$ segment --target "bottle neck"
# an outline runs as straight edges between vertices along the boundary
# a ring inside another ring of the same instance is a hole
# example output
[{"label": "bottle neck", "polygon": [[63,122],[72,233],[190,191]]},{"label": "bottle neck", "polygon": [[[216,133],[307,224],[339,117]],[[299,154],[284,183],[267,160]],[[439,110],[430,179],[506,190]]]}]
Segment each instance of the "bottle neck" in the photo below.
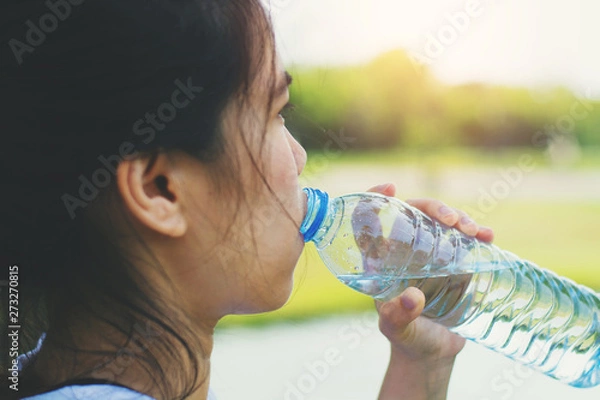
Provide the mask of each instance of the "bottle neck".
[{"label": "bottle neck", "polygon": [[325,192],[318,189],[308,188],[304,188],[303,190],[307,196],[307,212],[303,222],[300,228],[300,233],[303,234],[305,242],[313,241],[316,239],[317,233],[321,227],[327,215],[329,207],[329,195]]}]

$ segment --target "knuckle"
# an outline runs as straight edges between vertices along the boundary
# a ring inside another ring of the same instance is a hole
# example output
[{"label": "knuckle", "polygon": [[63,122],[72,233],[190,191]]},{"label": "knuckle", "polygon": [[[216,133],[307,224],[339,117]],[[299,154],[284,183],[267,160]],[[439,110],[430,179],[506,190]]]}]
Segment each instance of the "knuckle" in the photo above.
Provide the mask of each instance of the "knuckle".
[{"label": "knuckle", "polygon": [[393,306],[390,302],[380,311],[380,321],[386,329],[393,331],[404,328],[406,324],[405,318],[403,316],[400,307]]},{"label": "knuckle", "polygon": [[394,317],[393,307],[390,307],[390,302],[385,302],[387,303],[382,303],[379,307],[378,311],[379,309],[380,318],[387,321],[391,321]]}]

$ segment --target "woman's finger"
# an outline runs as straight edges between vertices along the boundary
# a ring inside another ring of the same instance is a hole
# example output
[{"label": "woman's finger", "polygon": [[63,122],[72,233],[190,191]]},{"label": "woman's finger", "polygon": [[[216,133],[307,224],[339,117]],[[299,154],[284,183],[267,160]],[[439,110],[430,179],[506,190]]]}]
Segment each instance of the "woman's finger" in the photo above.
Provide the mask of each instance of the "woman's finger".
[{"label": "woman's finger", "polygon": [[420,316],[425,304],[425,295],[418,289],[413,287],[409,287],[400,295],[384,303],[380,302],[376,302],[376,306],[380,316],[380,331],[393,343],[409,343],[414,339],[413,334],[414,326],[410,323]]},{"label": "woman's finger", "polygon": [[495,234],[491,228],[478,225],[466,212],[451,207],[439,200],[427,198],[421,199],[410,199],[406,201],[409,204],[423,212],[429,216],[449,226],[456,228],[467,235],[476,237],[479,241],[492,242]]},{"label": "woman's finger", "polygon": [[373,187],[367,190],[367,192],[374,192],[379,193],[383,195],[391,197],[395,196],[396,190],[396,186],[392,183],[384,183],[386,184],[381,184]]},{"label": "woman's finger", "polygon": [[454,226],[462,232],[469,236],[473,236],[474,237],[478,234],[479,230],[479,225],[465,212],[461,210],[455,210],[458,212],[459,216],[458,222]]},{"label": "woman's finger", "polygon": [[477,239],[486,242],[491,243],[494,239],[494,233],[492,229],[488,227],[484,226],[480,226],[479,231],[476,236]]},{"label": "woman's finger", "polygon": [[454,208],[450,207],[441,201],[435,199],[425,198],[421,198],[417,199],[412,199],[406,200],[407,203],[423,212],[429,216],[440,221],[449,226],[454,226],[459,220],[460,215]]}]

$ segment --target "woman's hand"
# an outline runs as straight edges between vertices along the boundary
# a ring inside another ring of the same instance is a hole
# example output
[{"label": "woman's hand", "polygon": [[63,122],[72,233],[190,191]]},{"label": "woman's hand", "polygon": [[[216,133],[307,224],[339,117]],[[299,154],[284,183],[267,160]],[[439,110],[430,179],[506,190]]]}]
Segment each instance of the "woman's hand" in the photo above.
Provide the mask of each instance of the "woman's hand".
[{"label": "woman's hand", "polygon": [[[421,316],[425,303],[425,296],[419,289],[411,287],[395,298],[387,302],[375,302],[380,318],[380,330],[390,341],[392,350],[390,364],[380,394],[380,399],[442,399],[446,397],[447,386],[455,357],[464,346],[466,340],[441,326]],[[433,218],[458,229],[466,234],[490,243],[493,238],[492,230],[478,225],[469,218],[466,213],[449,207],[437,200],[429,199],[416,199],[405,201]],[[395,196],[395,187],[391,183],[374,187],[368,190],[388,196]]]}]

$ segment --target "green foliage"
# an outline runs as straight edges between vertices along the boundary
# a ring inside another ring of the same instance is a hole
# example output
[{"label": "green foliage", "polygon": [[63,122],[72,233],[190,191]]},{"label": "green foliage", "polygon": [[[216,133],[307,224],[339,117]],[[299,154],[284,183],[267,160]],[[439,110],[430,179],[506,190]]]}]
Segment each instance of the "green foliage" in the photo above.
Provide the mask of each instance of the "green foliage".
[{"label": "green foliage", "polygon": [[577,99],[571,92],[563,88],[556,88],[542,96],[524,89],[474,84],[458,86],[445,86],[435,80],[425,67],[416,65],[403,51],[397,50],[383,55],[366,65],[340,68],[292,69],[294,84],[291,88],[291,97],[297,111],[288,118],[288,126],[306,148],[322,149],[328,141],[327,131],[344,131],[346,136],[356,139],[352,144],[353,149],[378,149],[396,147],[425,148],[455,146],[467,146],[493,148],[520,146],[544,148],[551,141],[576,138],[582,146],[600,145],[600,103]]}]

